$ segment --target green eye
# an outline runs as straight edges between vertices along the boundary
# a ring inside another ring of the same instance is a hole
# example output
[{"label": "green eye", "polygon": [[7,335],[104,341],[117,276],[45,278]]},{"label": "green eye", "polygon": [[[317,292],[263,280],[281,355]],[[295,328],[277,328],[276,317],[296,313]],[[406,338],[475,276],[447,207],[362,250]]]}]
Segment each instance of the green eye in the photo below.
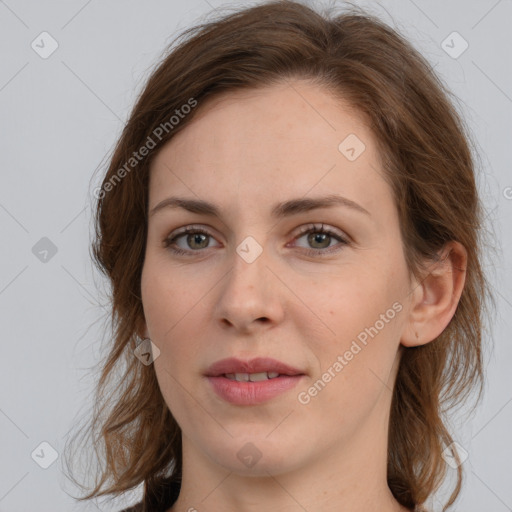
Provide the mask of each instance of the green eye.
[{"label": "green eye", "polygon": [[[310,247],[301,247],[309,256],[320,256],[330,254],[339,251],[341,246],[350,244],[347,239],[333,229],[327,228],[322,225],[306,225],[295,239],[296,240],[307,236],[307,243]],[[214,237],[208,231],[200,227],[188,226],[173,234],[164,240],[163,245],[172,252],[178,255],[192,256],[209,247],[209,241]],[[177,246],[177,241],[183,238],[188,248],[184,248]],[[339,242],[333,246],[331,244],[335,240]]]}]

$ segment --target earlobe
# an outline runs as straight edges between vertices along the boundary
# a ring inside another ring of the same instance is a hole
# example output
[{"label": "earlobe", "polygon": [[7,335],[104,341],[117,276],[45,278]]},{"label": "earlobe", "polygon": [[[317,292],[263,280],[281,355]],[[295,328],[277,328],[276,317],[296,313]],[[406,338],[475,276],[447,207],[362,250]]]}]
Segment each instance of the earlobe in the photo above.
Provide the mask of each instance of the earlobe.
[{"label": "earlobe", "polygon": [[460,242],[450,241],[443,248],[439,255],[439,259],[428,266],[429,270],[421,280],[413,284],[411,306],[408,321],[401,338],[401,344],[408,347],[423,345],[437,338],[445,329],[455,313],[465,282],[465,272],[467,260],[467,252]]}]

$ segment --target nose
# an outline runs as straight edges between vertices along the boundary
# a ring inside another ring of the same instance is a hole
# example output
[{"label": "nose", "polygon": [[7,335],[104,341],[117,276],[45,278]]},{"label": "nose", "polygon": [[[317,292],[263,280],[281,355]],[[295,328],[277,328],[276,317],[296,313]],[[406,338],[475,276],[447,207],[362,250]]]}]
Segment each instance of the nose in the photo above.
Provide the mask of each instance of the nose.
[{"label": "nose", "polygon": [[284,295],[286,287],[277,276],[278,272],[272,268],[272,264],[264,251],[252,262],[246,261],[238,252],[234,252],[231,267],[219,285],[214,315],[215,321],[221,323],[224,329],[229,328],[246,334],[259,329],[268,328],[281,322],[284,316]]}]

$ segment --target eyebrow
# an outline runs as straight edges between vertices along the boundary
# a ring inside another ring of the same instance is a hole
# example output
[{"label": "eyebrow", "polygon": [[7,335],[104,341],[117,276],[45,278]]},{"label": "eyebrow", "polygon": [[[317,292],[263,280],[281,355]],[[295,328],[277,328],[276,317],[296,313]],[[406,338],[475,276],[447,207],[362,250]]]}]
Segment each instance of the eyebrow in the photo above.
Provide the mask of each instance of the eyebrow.
[{"label": "eyebrow", "polygon": [[[301,198],[288,200],[277,204],[273,207],[271,214],[272,218],[282,218],[322,208],[327,208],[337,206],[342,206],[367,215],[371,216],[370,212],[356,202],[342,196],[332,194],[327,196],[315,198]],[[203,200],[175,197],[170,197],[163,200],[150,210],[150,217],[159,211],[169,208],[182,208],[190,212],[215,217],[222,217],[220,209],[212,203]]]}]

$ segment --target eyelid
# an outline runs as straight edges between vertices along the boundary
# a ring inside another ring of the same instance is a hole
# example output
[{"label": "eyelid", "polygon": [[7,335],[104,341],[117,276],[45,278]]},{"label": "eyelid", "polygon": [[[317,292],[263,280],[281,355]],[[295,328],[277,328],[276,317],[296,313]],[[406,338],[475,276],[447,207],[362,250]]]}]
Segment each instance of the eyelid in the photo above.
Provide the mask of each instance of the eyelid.
[{"label": "eyelid", "polygon": [[[338,244],[331,247],[321,249],[317,249],[300,247],[303,252],[309,255],[320,256],[327,256],[333,253],[339,252],[344,246],[350,245],[352,241],[351,237],[338,229],[331,226],[325,226],[324,223],[310,223],[300,227],[297,233],[293,235],[293,242],[305,235],[311,232],[321,232],[338,239]],[[189,255],[198,254],[209,248],[195,250],[191,249],[182,249],[178,247],[172,247],[176,240],[181,237],[190,233],[203,234],[216,240],[215,236],[207,229],[200,225],[188,225],[171,232],[163,241],[164,247],[177,254]]]},{"label": "eyelid", "polygon": [[320,232],[326,234],[332,238],[338,239],[338,243],[333,246],[321,249],[306,248],[302,247],[300,248],[305,255],[316,257],[327,257],[338,253],[347,246],[352,245],[352,239],[338,229],[331,226],[327,226],[323,223],[311,223],[301,227],[298,233],[293,238],[293,242],[307,234],[311,233]]},{"label": "eyelid", "polygon": [[348,244],[351,240],[351,239],[348,235],[336,228],[329,225],[325,225],[325,223],[311,223],[300,227],[298,232],[294,235],[294,239],[298,238],[305,234],[318,231],[320,232],[324,232],[332,236],[336,236]]},{"label": "eyelid", "polygon": [[[165,237],[163,241],[164,247],[170,247],[171,244],[175,242],[176,239],[182,236],[190,233],[194,233],[205,234],[211,238],[216,239],[210,230],[211,228],[207,229],[201,225],[187,225],[171,232],[168,236]],[[201,252],[199,251],[187,250],[193,252]]]}]

